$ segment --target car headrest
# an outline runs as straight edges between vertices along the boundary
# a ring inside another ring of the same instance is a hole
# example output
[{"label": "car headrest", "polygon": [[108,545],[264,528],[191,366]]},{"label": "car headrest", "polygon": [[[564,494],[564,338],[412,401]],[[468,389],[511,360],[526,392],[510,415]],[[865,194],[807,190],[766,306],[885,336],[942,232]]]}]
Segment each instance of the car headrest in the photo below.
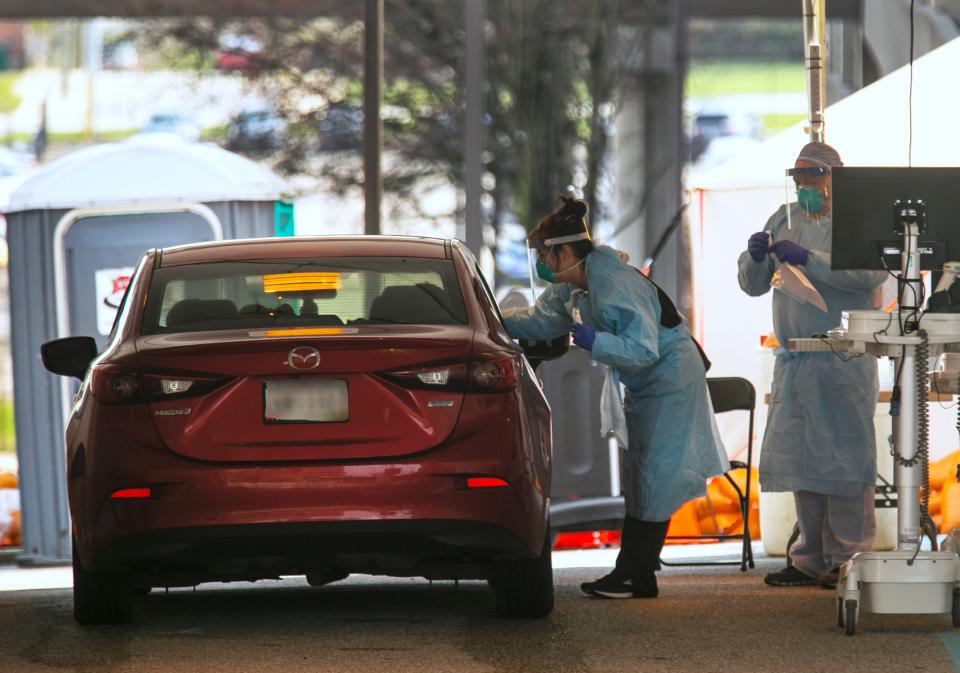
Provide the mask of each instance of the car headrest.
[{"label": "car headrest", "polygon": [[166,317],[166,327],[175,327],[187,323],[209,320],[215,320],[236,315],[237,311],[235,304],[229,300],[183,299],[172,306]]},{"label": "car headrest", "polygon": [[452,324],[458,322],[447,307],[443,290],[438,286],[427,283],[421,283],[414,286],[395,286],[387,288],[372,302],[369,321],[407,324]]}]

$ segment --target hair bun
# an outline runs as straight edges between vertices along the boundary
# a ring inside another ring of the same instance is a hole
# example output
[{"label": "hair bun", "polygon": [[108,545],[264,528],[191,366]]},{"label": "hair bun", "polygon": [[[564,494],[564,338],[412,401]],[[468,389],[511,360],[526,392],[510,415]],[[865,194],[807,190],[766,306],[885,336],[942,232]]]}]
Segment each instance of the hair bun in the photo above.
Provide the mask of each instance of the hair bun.
[{"label": "hair bun", "polygon": [[558,194],[561,204],[557,211],[564,217],[574,217],[579,219],[585,217],[588,209],[586,203],[573,197],[569,197],[562,194]]}]

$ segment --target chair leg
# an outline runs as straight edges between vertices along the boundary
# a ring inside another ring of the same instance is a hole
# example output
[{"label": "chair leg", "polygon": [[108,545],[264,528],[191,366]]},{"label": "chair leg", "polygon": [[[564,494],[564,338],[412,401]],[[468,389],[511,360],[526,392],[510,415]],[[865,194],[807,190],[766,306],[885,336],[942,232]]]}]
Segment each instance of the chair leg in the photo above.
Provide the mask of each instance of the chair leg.
[{"label": "chair leg", "polygon": [[[740,568],[742,572],[746,572],[749,557],[750,568],[754,567],[752,556],[752,548],[750,545],[749,520],[749,504],[743,492],[728,473],[724,473],[724,476],[736,492],[739,501],[741,517],[743,526],[742,539],[743,543],[741,553],[741,563]],[[747,478],[749,481],[750,472],[748,467],[747,474]]]},{"label": "chair leg", "polygon": [[754,566],[752,556],[751,537],[749,525],[749,503],[744,499],[741,503],[741,513],[743,524],[743,544],[741,560],[741,571],[746,572],[748,564],[752,569]]}]

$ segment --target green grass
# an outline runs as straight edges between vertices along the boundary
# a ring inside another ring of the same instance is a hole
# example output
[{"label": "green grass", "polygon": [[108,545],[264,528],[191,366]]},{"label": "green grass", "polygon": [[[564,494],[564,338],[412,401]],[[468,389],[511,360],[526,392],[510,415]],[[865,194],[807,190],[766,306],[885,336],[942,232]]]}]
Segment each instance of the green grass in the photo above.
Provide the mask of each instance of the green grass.
[{"label": "green grass", "polygon": [[229,126],[226,124],[216,126],[203,128],[201,132],[201,141],[206,142],[210,142],[221,143],[227,141],[228,127]]},{"label": "green grass", "polygon": [[0,399],[0,452],[11,453],[15,451],[15,431],[14,422],[13,403],[12,399]]},{"label": "green grass", "polygon": [[[50,142],[74,144],[86,142],[88,139],[84,132],[52,132],[48,134],[48,141]],[[100,142],[110,142],[123,140],[137,133],[139,129],[125,129],[123,130],[102,131],[96,133],[93,139]],[[4,138],[8,141],[12,140],[28,143],[32,141],[35,134],[22,132],[14,132]]]},{"label": "green grass", "polygon": [[765,137],[778,133],[807,118],[807,115],[802,113],[769,113],[762,115],[763,131]]},{"label": "green grass", "polygon": [[685,96],[690,97],[706,97],[736,94],[761,93],[792,93],[805,91],[805,70],[803,62],[717,61],[693,61],[689,65],[685,86]]},{"label": "green grass", "polygon": [[[91,140],[98,142],[114,142],[124,140],[138,133],[140,129],[124,129],[96,132]],[[76,144],[86,143],[89,139],[84,132],[50,132],[48,138],[49,142]],[[201,132],[201,140],[205,142],[214,142],[226,139],[227,125],[204,128]],[[14,132],[5,137],[7,141],[19,141],[27,143],[32,141],[35,134],[22,132]]]},{"label": "green grass", "polygon": [[10,113],[16,110],[20,103],[21,98],[14,93],[13,88],[20,75],[19,71],[4,71],[0,73],[0,113]]}]

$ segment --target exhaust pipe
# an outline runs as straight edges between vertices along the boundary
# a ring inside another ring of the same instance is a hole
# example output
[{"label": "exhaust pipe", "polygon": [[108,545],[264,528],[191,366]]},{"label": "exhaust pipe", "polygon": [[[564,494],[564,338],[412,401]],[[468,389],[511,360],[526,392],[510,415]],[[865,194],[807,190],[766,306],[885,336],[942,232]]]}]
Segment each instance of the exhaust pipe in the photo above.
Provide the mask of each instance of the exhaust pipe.
[{"label": "exhaust pipe", "polygon": [[809,137],[811,141],[824,142],[825,65],[827,56],[825,21],[825,0],[802,0],[803,12],[804,47],[808,101],[809,105],[808,118]]}]

